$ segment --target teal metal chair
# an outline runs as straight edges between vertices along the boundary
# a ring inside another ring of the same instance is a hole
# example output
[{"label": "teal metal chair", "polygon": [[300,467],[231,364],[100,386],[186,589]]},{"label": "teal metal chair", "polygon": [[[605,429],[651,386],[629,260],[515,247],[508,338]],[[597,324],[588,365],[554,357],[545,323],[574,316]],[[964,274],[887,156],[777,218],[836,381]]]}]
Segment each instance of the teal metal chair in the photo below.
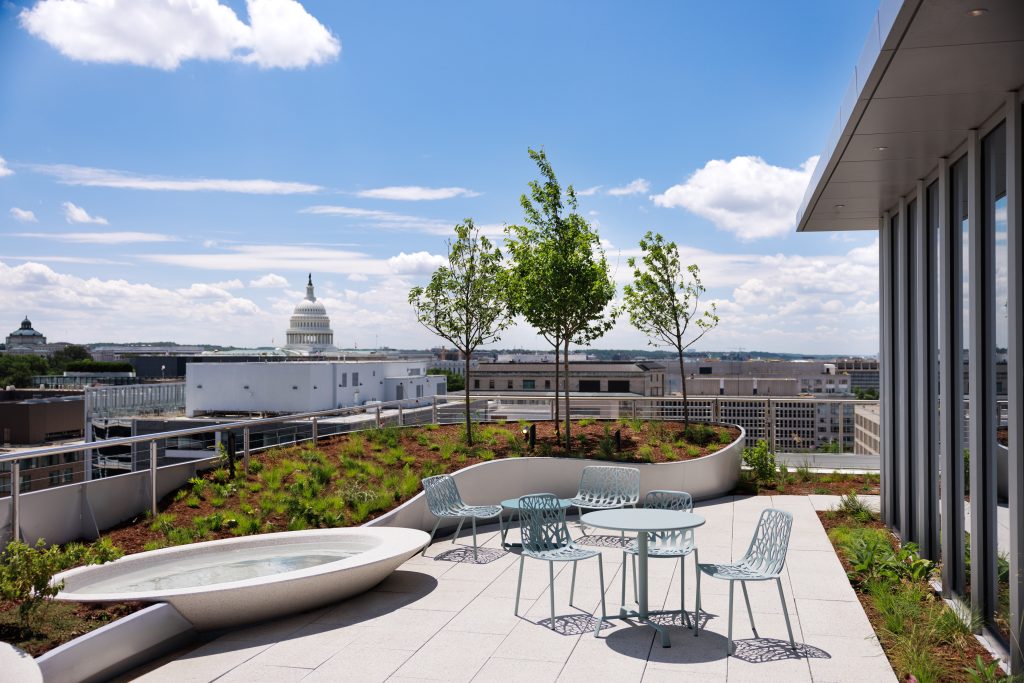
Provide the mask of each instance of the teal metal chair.
[{"label": "teal metal chair", "polygon": [[699,634],[701,596],[700,591],[701,572],[711,577],[729,581],[729,606],[727,656],[734,654],[735,648],[732,637],[734,583],[739,580],[742,589],[754,637],[759,638],[754,622],[745,582],[772,580],[776,582],[792,649],[796,652],[796,647],[780,578],[785,561],[793,520],[792,514],[782,510],[770,508],[762,511],[756,530],[746,553],[738,562],[729,564],[698,564],[697,583],[697,608],[696,615],[698,626],[694,635]]},{"label": "teal metal chair", "polygon": [[500,516],[503,509],[499,506],[468,506],[462,500],[454,480],[450,475],[444,474],[421,479],[430,512],[437,518],[428,543],[423,550],[424,556],[442,520],[446,518],[459,518],[459,523],[452,540],[453,544],[458,537],[463,524],[467,518],[471,520],[473,536],[473,552],[474,562],[478,560],[476,525],[477,519],[489,519]]},{"label": "teal metal chair", "polygon": [[[692,553],[699,564],[699,558],[694,538],[694,529],[649,533],[648,558],[680,559],[681,612],[686,625],[693,627],[685,610],[685,558]],[[692,512],[693,504],[691,495],[685,492],[666,490],[652,490],[644,497],[643,508],[674,510]],[[621,603],[625,604],[626,578],[627,569],[626,554],[630,554],[632,561],[634,599],[637,599],[637,580],[636,557],[639,551],[635,540],[623,550],[623,562]]]},{"label": "teal metal chair", "polygon": [[572,540],[558,498],[551,494],[535,494],[519,498],[520,521],[523,547],[520,561],[514,614],[518,616],[524,564],[527,557],[548,562],[551,617],[550,628],[555,629],[554,562],[573,562],[569,604],[573,607],[573,602],[578,561],[595,557],[598,559],[601,605],[601,613],[593,634],[598,637],[603,621],[607,617],[604,590],[603,563],[601,552],[576,546]]},{"label": "teal metal chair", "polygon": [[[635,468],[616,466],[588,466],[583,468],[577,494],[569,502],[576,507],[581,517],[584,509],[593,510],[615,509],[627,506],[635,507],[639,500],[640,492],[640,477],[639,470]],[[582,533],[586,535],[585,527],[581,520],[580,525]]]}]

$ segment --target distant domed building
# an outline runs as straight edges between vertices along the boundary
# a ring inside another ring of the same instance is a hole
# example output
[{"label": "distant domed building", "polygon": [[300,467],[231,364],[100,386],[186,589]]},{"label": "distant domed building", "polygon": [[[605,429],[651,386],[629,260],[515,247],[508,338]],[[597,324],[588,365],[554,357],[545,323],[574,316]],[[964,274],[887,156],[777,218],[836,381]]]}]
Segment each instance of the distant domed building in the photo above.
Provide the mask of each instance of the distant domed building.
[{"label": "distant domed building", "polygon": [[317,301],[310,273],[306,288],[306,296],[295,308],[291,317],[289,327],[286,332],[286,345],[282,348],[287,352],[297,355],[317,354],[336,350],[333,344],[333,332],[324,305]]},{"label": "distant domed building", "polygon": [[9,352],[32,352],[41,351],[46,344],[46,337],[39,332],[33,329],[31,321],[26,316],[22,322],[20,328],[10,333],[6,339],[6,350]]}]

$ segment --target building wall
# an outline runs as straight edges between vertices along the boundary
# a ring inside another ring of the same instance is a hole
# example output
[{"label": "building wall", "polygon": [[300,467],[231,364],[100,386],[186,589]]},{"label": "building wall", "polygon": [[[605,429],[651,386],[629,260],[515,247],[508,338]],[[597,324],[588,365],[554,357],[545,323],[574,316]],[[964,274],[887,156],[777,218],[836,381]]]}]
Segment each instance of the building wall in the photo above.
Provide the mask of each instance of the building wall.
[{"label": "building wall", "polygon": [[0,433],[3,443],[18,444],[39,444],[54,440],[59,440],[82,437],[84,428],[84,414],[83,399],[80,395],[57,398],[33,399],[0,402]]},{"label": "building wall", "polygon": [[866,405],[857,405],[855,409],[854,436],[854,453],[865,455],[879,455],[881,451],[880,413],[877,405],[870,406]]},{"label": "building wall", "polygon": [[[662,366],[652,363],[604,363],[570,363],[570,391],[586,393],[610,393],[635,394],[641,396],[664,396],[665,372]],[[481,365],[474,369],[470,383],[470,390],[477,393],[538,392],[554,392],[555,367],[553,363],[491,363]],[[559,377],[564,388],[564,376]]]},{"label": "building wall", "polygon": [[397,401],[398,386],[402,386],[403,398],[426,398],[445,392],[446,382],[444,377],[427,375],[426,362],[381,361],[361,362],[227,363],[206,363],[188,364],[186,374],[186,416],[206,413],[297,413],[360,405],[369,401]]}]

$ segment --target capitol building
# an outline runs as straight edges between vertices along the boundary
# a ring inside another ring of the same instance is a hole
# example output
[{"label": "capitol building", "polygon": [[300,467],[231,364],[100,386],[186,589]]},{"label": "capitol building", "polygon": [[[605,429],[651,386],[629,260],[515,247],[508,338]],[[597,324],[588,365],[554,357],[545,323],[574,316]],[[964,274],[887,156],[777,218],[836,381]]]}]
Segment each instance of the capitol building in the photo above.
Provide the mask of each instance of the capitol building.
[{"label": "capitol building", "polygon": [[286,344],[282,349],[287,355],[314,355],[336,351],[333,341],[333,331],[324,305],[316,299],[311,273],[307,282],[305,298],[297,304],[290,319],[289,326],[286,332]]}]

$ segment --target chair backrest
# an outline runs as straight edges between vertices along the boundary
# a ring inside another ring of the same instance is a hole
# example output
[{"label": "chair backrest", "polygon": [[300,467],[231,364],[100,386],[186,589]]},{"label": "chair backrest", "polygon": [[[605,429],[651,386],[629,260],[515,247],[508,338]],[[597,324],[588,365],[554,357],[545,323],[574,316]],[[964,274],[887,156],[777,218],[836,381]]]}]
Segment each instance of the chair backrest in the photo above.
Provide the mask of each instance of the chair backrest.
[{"label": "chair backrest", "polygon": [[421,479],[430,512],[436,516],[450,516],[460,508],[465,507],[454,480],[450,475],[442,474]]},{"label": "chair backrest", "polygon": [[[643,508],[692,512],[693,508],[692,496],[688,493],[680,491],[664,490],[652,490],[644,496]],[[694,529],[688,529],[650,533],[650,541],[652,549],[656,550],[661,548],[670,549],[676,549],[688,545],[692,546],[695,538]]]},{"label": "chair backrest", "polygon": [[583,468],[581,475],[577,497],[584,500],[601,505],[634,505],[639,501],[640,487],[640,475],[639,470],[635,468],[615,466],[588,466]]},{"label": "chair backrest", "polygon": [[692,496],[688,493],[680,491],[664,490],[652,490],[645,495],[643,506],[644,508],[673,510],[680,511],[692,512],[693,506]]},{"label": "chair backrest", "polygon": [[757,527],[748,549],[741,562],[754,571],[766,576],[778,575],[784,566],[793,520],[792,513],[777,509],[770,508],[762,511]]},{"label": "chair backrest", "polygon": [[569,544],[571,539],[563,511],[556,496],[544,493],[524,496],[519,499],[519,509],[523,550],[538,552],[560,548]]}]

